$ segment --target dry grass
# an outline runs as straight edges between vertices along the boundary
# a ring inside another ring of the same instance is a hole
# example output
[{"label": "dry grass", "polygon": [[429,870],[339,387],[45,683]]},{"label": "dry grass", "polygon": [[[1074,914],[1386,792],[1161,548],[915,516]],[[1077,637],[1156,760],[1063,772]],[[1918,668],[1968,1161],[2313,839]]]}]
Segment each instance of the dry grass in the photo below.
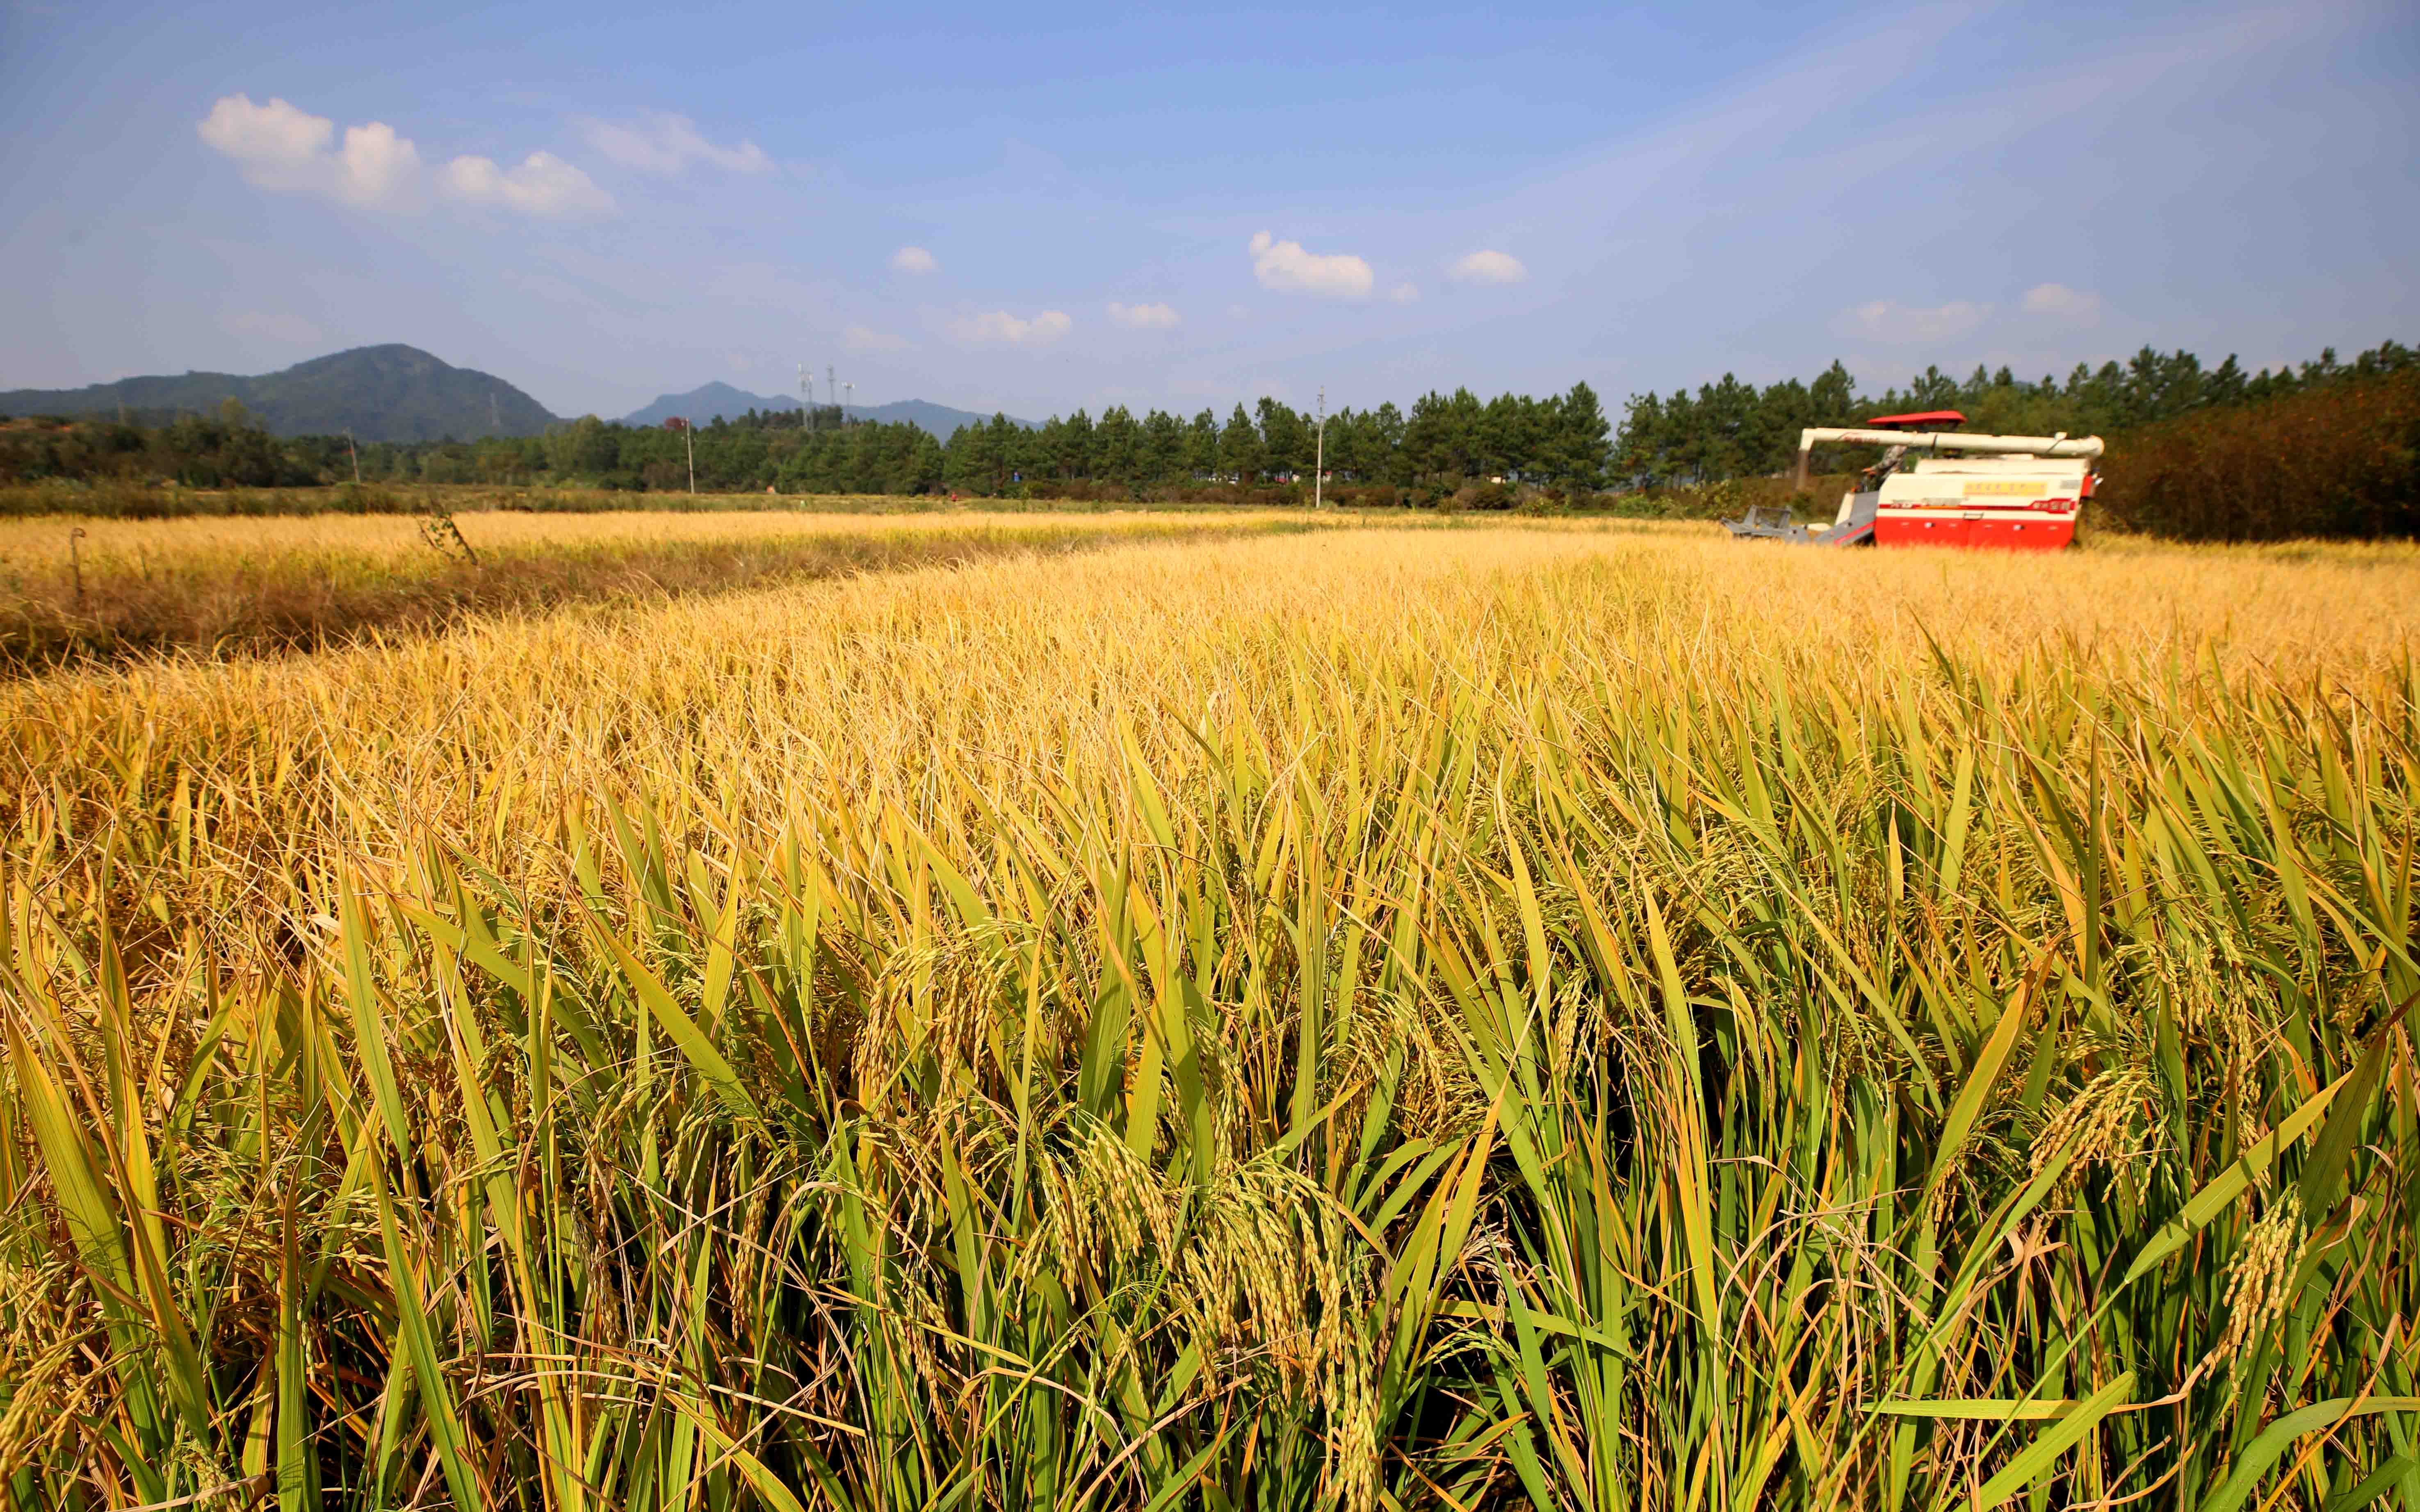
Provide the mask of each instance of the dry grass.
[{"label": "dry grass", "polygon": [[2075,1504],[2341,1505],[2373,1471],[2397,1495],[2419,1406],[2412,1196],[2420,1118],[2411,1046],[2420,563],[2410,550],[2086,551],[2051,559],[1761,550],[1676,531],[1359,530],[1032,559],[498,622],[303,658],[74,671],[1,688],[10,1053],[0,1083],[0,1447],[21,1504],[157,1502],[259,1474],[308,1505],[678,1506],[1662,1506]]},{"label": "dry grass", "polygon": [[82,658],[111,660],[175,651],[251,652],[317,647],[366,635],[435,628],[480,612],[537,609],[566,602],[679,595],[752,587],[787,579],[1207,532],[1296,528],[1279,517],[1203,514],[1156,517],[1136,514],[893,517],[877,523],[860,514],[471,514],[453,517],[458,535],[427,536],[417,519],[385,515],[108,520],[56,516],[0,521],[0,664],[23,671]]}]

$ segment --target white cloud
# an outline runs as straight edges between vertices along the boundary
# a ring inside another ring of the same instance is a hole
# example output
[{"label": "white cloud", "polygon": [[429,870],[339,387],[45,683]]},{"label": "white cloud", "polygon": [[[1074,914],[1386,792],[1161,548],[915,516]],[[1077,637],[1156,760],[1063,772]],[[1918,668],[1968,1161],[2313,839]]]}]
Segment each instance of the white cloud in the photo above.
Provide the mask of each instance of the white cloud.
[{"label": "white cloud", "polygon": [[372,205],[394,202],[411,195],[416,189],[422,165],[414,144],[382,122],[346,129],[343,147],[336,156],[338,193],[354,204]]},{"label": "white cloud", "polygon": [[1511,255],[1497,250],[1481,250],[1470,254],[1455,262],[1451,268],[1452,277],[1461,282],[1491,285],[1508,285],[1522,281],[1528,275],[1526,266]]},{"label": "white cloud", "polygon": [[1878,300],[1855,307],[1846,313],[1846,326],[1854,333],[1872,340],[1907,344],[1942,340],[1964,334],[1978,326],[1991,314],[1991,306],[1958,301],[1932,307],[1909,307],[1888,300]]},{"label": "white cloud", "polygon": [[447,194],[468,203],[504,208],[535,217],[563,220],[610,215],[615,208],[613,199],[582,170],[545,151],[531,153],[520,166],[505,171],[486,157],[459,156],[447,164],[441,179]]},{"label": "white cloud", "polygon": [[608,159],[626,167],[667,177],[677,175],[693,162],[702,162],[738,173],[763,173],[774,167],[771,158],[752,141],[743,140],[732,147],[721,147],[707,139],[688,116],[663,112],[646,112],[636,123],[619,123],[586,117],[580,124],[586,142]]},{"label": "white cloud", "polygon": [[907,339],[899,335],[878,332],[862,325],[851,325],[844,332],[844,341],[850,350],[862,352],[873,351],[892,351],[906,349],[909,345]]},{"label": "white cloud", "polygon": [[2076,290],[2056,283],[2046,283],[2028,289],[2023,297],[2023,309],[2029,314],[2044,315],[2088,324],[2098,317],[2102,301],[2097,294]]},{"label": "white cloud", "polygon": [[957,332],[966,339],[980,341],[1000,341],[1016,345],[1041,346],[1059,340],[1072,329],[1072,318],[1063,311],[1047,310],[1027,320],[1004,311],[985,312],[957,325]]},{"label": "white cloud", "polygon": [[303,112],[274,96],[267,105],[256,105],[245,93],[221,98],[196,129],[204,143],[242,164],[248,180],[265,188],[315,188],[334,133],[334,121]]},{"label": "white cloud", "polygon": [[1275,241],[1264,230],[1252,237],[1249,245],[1255,274],[1262,286],[1276,291],[1356,299],[1369,296],[1374,281],[1370,264],[1358,256],[1344,254],[1316,255],[1306,251],[1297,241]]},{"label": "white cloud", "polygon": [[1394,285],[1388,292],[1388,299],[1402,305],[1419,301],[1420,292],[1417,285],[1407,281]]},{"label": "white cloud", "polygon": [[934,273],[939,268],[938,259],[926,249],[913,245],[901,247],[890,260],[891,267],[897,270],[913,274]]},{"label": "white cloud", "polygon": [[1107,307],[1112,320],[1121,325],[1136,330],[1172,329],[1181,324],[1181,317],[1171,305],[1161,302],[1129,305],[1112,301]]},{"label": "white cloud", "polygon": [[[240,164],[246,180],[263,189],[318,193],[358,207],[403,211],[424,206],[432,183],[414,143],[382,121],[346,128],[339,147],[333,120],[309,114],[276,97],[262,106],[239,94],[221,98],[196,128],[204,143]],[[435,172],[433,188],[453,199],[541,218],[563,219],[612,214],[615,204],[583,171],[545,151],[536,151],[509,170],[482,156],[458,156]]]},{"label": "white cloud", "polygon": [[265,189],[324,193],[352,205],[406,208],[415,198],[421,164],[415,146],[381,121],[346,129],[341,147],[336,147],[334,121],[308,114],[278,97],[259,106],[242,93],[220,99],[196,129],[204,143],[240,163],[247,181]]}]

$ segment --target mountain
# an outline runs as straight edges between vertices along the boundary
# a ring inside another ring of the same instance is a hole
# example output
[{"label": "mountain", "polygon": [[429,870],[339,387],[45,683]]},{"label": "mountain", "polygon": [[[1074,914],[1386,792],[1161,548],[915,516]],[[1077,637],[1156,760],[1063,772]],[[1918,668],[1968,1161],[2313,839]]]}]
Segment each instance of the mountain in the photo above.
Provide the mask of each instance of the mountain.
[{"label": "mountain", "polygon": [[[214,414],[229,396],[238,400],[273,435],[338,434],[349,426],[358,440],[412,441],[540,434],[561,419],[507,381],[475,370],[454,367],[427,352],[401,344],[347,350],[258,377],[213,373],[132,378],[74,390],[0,391],[0,415],[116,416],[164,424],[181,413]],[[625,417],[624,424],[651,427],[678,415],[706,424],[718,415],[734,420],[749,410],[799,409],[798,397],[755,395],[720,381],[683,393],[664,395]],[[850,418],[917,424],[943,441],[965,424],[986,423],[990,417],[916,399],[851,408]]]},{"label": "mountain", "polygon": [[[915,424],[945,442],[960,428],[970,424],[987,424],[992,416],[954,409],[916,399],[910,399],[876,406],[854,407],[850,411],[851,417],[890,423],[906,422]],[[1036,423],[1009,416],[1013,424],[1028,429],[1038,428]]]},{"label": "mountain", "polygon": [[[674,417],[688,418],[702,425],[719,416],[734,421],[749,410],[797,410],[801,404],[795,395],[757,395],[716,380],[683,393],[660,395],[648,405],[622,418],[624,424],[635,426],[656,426]],[[991,417],[914,399],[876,406],[852,406],[848,412],[852,419],[915,424],[944,442],[966,424],[986,424]],[[1017,419],[1015,424],[1033,429],[1033,423]]]},{"label": "mountain", "polygon": [[717,380],[685,393],[662,394],[646,406],[623,417],[623,424],[653,428],[673,418],[687,418],[703,426],[718,416],[735,421],[749,410],[795,410],[801,408],[800,400],[794,395],[766,396],[751,393]]},{"label": "mountain", "polygon": [[475,370],[458,368],[411,346],[396,344],[353,348],[258,377],[209,373],[133,378],[75,390],[0,392],[0,414],[116,415],[122,409],[131,418],[157,424],[184,412],[214,413],[227,397],[238,399],[271,433],[283,436],[340,433],[349,426],[357,440],[406,441],[540,434],[558,418],[509,382]]}]

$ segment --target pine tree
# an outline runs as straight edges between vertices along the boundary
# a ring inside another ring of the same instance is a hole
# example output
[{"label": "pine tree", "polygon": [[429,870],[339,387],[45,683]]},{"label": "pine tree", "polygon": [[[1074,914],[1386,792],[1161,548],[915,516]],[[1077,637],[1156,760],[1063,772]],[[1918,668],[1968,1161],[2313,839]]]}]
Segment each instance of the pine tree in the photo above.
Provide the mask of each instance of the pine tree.
[{"label": "pine tree", "polygon": [[1297,473],[1307,472],[1312,465],[1311,429],[1303,417],[1282,402],[1264,395],[1257,403],[1257,423],[1263,448],[1263,466],[1273,473],[1281,471]]},{"label": "pine tree", "polygon": [[1249,487],[1256,484],[1264,466],[1264,451],[1262,439],[1242,404],[1238,402],[1220,435],[1218,441],[1218,468],[1233,477],[1239,486]]},{"label": "pine tree", "polygon": [[1551,427],[1552,450],[1547,471],[1569,489],[1591,492],[1602,486],[1608,448],[1608,423],[1597,395],[1586,381],[1578,381],[1556,405]]},{"label": "pine tree", "polygon": [[1185,431],[1182,422],[1169,413],[1154,409],[1142,424],[1141,471],[1144,481],[1156,485],[1165,485],[1176,479],[1185,470]]},{"label": "pine tree", "polygon": [[1198,479],[1211,479],[1220,471],[1219,427],[1213,410],[1205,408],[1195,416],[1187,428],[1184,451],[1184,465],[1189,476]]},{"label": "pine tree", "polygon": [[1094,475],[1105,480],[1131,485],[1140,482],[1141,467],[1141,432],[1124,406],[1112,406],[1105,411],[1094,432]]}]

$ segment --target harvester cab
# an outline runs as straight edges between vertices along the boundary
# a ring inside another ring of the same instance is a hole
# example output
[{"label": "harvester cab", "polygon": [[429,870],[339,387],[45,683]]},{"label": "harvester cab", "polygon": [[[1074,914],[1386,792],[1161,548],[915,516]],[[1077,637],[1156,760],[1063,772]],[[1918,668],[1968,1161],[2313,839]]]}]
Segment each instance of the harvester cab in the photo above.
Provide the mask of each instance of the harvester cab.
[{"label": "harvester cab", "polygon": [[1859,428],[1809,427],[1802,431],[1794,475],[1797,491],[1807,491],[1810,453],[1819,444],[1881,445],[1884,456],[1860,473],[1856,486],[1843,494],[1834,523],[1822,530],[1797,524],[1788,509],[1750,508],[1743,519],[1722,521],[1734,537],[1807,546],[1947,545],[2052,551],[2072,544],[2077,515],[2099,479],[2089,463],[2103,453],[2100,438],[1993,436],[1958,433],[1966,417],[1953,409],[1875,417]]}]

